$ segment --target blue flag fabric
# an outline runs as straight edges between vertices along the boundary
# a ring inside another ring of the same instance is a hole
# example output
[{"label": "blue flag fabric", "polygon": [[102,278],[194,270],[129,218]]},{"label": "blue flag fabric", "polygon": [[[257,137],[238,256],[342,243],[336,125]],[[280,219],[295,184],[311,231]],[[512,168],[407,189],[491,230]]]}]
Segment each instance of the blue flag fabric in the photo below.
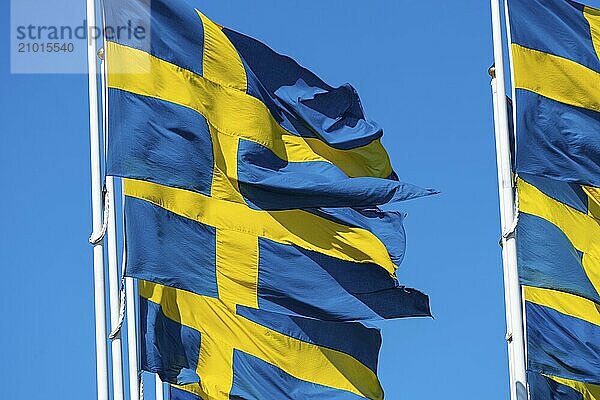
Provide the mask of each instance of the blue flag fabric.
[{"label": "blue flag fabric", "polygon": [[527,376],[531,394],[530,400],[586,400],[599,398],[600,393],[600,387],[594,387],[583,385],[577,382],[567,380],[534,373],[528,373]]},{"label": "blue flag fabric", "polygon": [[600,11],[569,0],[509,0],[510,23],[512,40],[511,49],[514,66],[514,83],[516,91],[516,163],[519,215],[516,237],[520,278],[524,294],[526,321],[529,387],[532,400],[550,399],[565,400],[577,399],[600,400],[600,188],[600,75]]},{"label": "blue flag fabric", "polygon": [[198,396],[191,392],[183,390],[173,386],[170,386],[170,391],[169,395],[171,400],[202,400],[202,398]]}]

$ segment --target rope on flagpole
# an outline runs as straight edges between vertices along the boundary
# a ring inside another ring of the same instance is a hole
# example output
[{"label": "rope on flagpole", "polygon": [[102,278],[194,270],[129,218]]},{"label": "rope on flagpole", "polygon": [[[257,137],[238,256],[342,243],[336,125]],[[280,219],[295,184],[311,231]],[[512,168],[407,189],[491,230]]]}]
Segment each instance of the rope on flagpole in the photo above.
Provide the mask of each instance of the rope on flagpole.
[{"label": "rope on flagpole", "polygon": [[[502,234],[502,239],[508,239],[513,237],[516,231],[518,225],[519,219],[519,204],[518,191],[515,190],[515,193],[513,201],[514,203],[513,209],[514,209],[512,221],[510,225],[506,227]],[[516,188],[516,179],[513,179],[513,184]]]},{"label": "rope on flagpole", "polygon": [[[136,291],[134,279],[126,276],[127,258],[127,239],[125,217],[124,215],[123,222],[123,243],[122,272],[125,282],[125,317],[127,321],[127,327],[126,331],[127,337],[129,380],[130,400],[138,399],[143,400],[144,397],[143,392],[141,372],[138,367],[139,362],[138,357],[138,330],[136,313],[137,313],[135,300],[136,296]],[[126,209],[126,197],[123,189],[121,192],[123,209]]]},{"label": "rope on flagpole", "polygon": [[92,232],[89,238],[89,243],[94,246],[100,244],[103,240],[106,234],[108,226],[110,209],[109,194],[105,186],[103,192],[104,205],[103,218],[102,226],[100,232]]},{"label": "rope on flagpole", "polygon": [[121,276],[120,291],[119,300],[120,304],[119,313],[119,319],[117,324],[113,330],[109,335],[109,339],[113,340],[121,336],[122,328],[125,320],[126,310],[126,292],[125,285],[126,261],[125,252],[123,252],[121,272]]},{"label": "rope on flagpole", "polygon": [[141,372],[139,374],[139,400],[144,400],[144,387],[143,380]]},{"label": "rope on flagpole", "polygon": [[[119,319],[117,324],[109,336],[109,339],[113,340],[116,338],[121,336],[122,328],[125,320],[126,312],[126,263],[125,240],[125,234],[123,240],[123,244],[124,248],[121,263],[121,276],[120,293],[119,300],[120,302]],[[125,202],[124,194],[122,194],[123,207]]]},{"label": "rope on flagpole", "polygon": [[119,319],[117,324],[114,328],[109,335],[109,339],[113,340],[121,336],[122,328],[125,320],[126,310],[126,292],[125,285],[126,261],[125,252],[123,252],[121,271],[120,293],[119,296]]},{"label": "rope on flagpole", "polygon": [[510,226],[508,226],[505,230],[502,235],[502,239],[507,239],[513,236],[516,230],[518,223],[519,219],[518,214],[515,214],[514,218]]},{"label": "rope on flagpole", "polygon": [[119,319],[117,324],[111,333],[110,332],[109,339],[112,340],[121,337],[121,333],[123,324],[125,319],[126,304],[125,297],[125,278],[123,275],[121,279],[120,291],[119,302],[120,302]]}]

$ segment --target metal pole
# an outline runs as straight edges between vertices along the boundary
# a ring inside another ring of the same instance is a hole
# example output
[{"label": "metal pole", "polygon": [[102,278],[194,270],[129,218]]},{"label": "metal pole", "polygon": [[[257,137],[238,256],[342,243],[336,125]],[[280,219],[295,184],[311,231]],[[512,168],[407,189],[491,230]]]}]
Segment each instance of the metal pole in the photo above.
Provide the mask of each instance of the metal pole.
[{"label": "metal pole", "polygon": [[158,374],[155,374],[156,398],[156,400],[164,400],[164,388],[163,383]]},{"label": "metal pole", "polygon": [[[111,175],[106,178],[106,187],[110,204],[108,226],[107,230],[108,240],[109,291],[111,331],[115,329],[119,323],[120,317],[120,276],[118,272],[117,244],[116,233],[115,197],[114,192],[114,179]],[[123,363],[121,334],[119,334],[111,340],[112,362],[113,392],[113,400],[124,400],[123,375]]]},{"label": "metal pole", "polygon": [[[137,329],[135,301],[136,294],[135,290],[135,286],[133,278],[125,277],[126,285],[126,307],[127,327],[128,349],[129,382],[130,396],[130,400],[136,400],[140,398],[139,389],[138,349],[137,336]],[[124,258],[126,253],[124,251]]]},{"label": "metal pole", "polygon": [[[495,133],[499,131],[498,120],[498,96],[495,73],[495,67],[493,66],[489,69],[489,73],[492,78],[491,83],[493,104]],[[503,270],[504,292],[505,305],[510,304],[510,288],[507,261],[503,255]],[[508,333],[512,331],[512,324],[511,309],[507,305],[506,310],[507,341],[509,336]],[[509,369],[511,372],[514,368],[514,356],[512,346],[508,346]],[[495,135],[496,154],[498,155],[502,153],[502,147],[499,135]],[[504,209],[505,200],[503,191],[499,189],[499,198],[500,210]],[[502,171],[501,169],[500,158],[497,158],[498,163],[497,167],[498,179],[498,183],[502,182]],[[515,391],[515,382],[512,373],[509,375],[510,383],[511,393]],[[504,226],[504,216],[501,211],[501,225]]]},{"label": "metal pole", "polygon": [[508,289],[507,316],[511,321],[508,325],[507,340],[509,349],[511,385],[511,400],[523,400],[527,399],[526,388],[526,374],[523,317],[521,298],[521,289],[518,275],[516,245],[514,235],[510,232],[513,227],[516,214],[512,174],[512,169],[510,151],[510,131],[509,133],[505,82],[501,19],[499,0],[491,0],[495,71],[496,100],[495,115],[496,136],[498,143],[497,163],[500,172],[499,187],[499,192],[501,200],[501,211],[503,255],[503,262],[506,280],[505,285]]},{"label": "metal pole", "polygon": [[[97,63],[97,42],[94,35],[88,35],[87,57],[88,69],[89,113],[90,132],[92,204],[93,232],[100,232],[102,228],[102,192],[100,155],[101,149],[98,110]],[[94,263],[94,288],[95,322],[96,360],[97,388],[97,400],[108,400],[108,386],[107,347],[104,268],[103,240],[94,245],[93,255]],[[87,17],[88,25],[95,24],[95,0],[87,0]]]},{"label": "metal pole", "polygon": [[[509,5],[507,0],[503,0],[504,4],[504,9],[507,43],[509,43],[508,51],[509,57],[510,72],[511,82],[514,82],[514,61],[511,44],[512,42],[512,37],[510,21]],[[523,300],[523,290],[522,286],[519,286],[519,290],[521,311],[521,319],[523,331],[522,333],[523,343],[523,351],[525,374],[527,370],[528,351],[527,334],[527,316],[525,310],[525,303]],[[516,92],[515,85],[511,85],[511,96],[513,100],[512,109],[512,116],[516,130],[517,113]],[[518,386],[519,396],[521,398],[528,398],[527,382],[525,382],[523,386]],[[516,137],[516,132],[509,132],[515,136],[512,140],[515,140],[514,156],[517,157]],[[517,212],[518,214],[518,206],[515,206]],[[516,202],[518,205],[518,195]],[[517,192],[513,191],[513,195]]]},{"label": "metal pole", "polygon": [[[106,188],[106,196],[109,203],[107,231],[108,246],[108,269],[109,291],[109,303],[110,325],[111,332],[115,330],[119,323],[121,306],[120,301],[120,282],[121,280],[118,269],[117,243],[116,222],[116,206],[114,184],[114,178],[111,176],[105,176]],[[112,385],[113,393],[113,400],[124,400],[122,342],[120,333],[111,339],[112,369],[112,373],[113,381]],[[101,57],[102,118],[102,122],[105,144],[106,146],[108,142],[108,92],[106,82],[106,70],[107,66],[106,53],[102,48]],[[105,32],[104,17],[104,12],[102,18],[103,33]],[[106,43],[106,37],[103,42]]]},{"label": "metal pole", "polygon": [[[140,399],[140,380],[138,360],[138,354],[137,313],[135,300],[137,295],[134,278],[126,277],[125,282],[126,317],[127,327],[127,348],[128,360],[129,382],[129,400],[135,400]],[[123,216],[122,220],[123,226],[123,243],[122,272],[124,276],[126,272],[127,258],[127,249],[126,232],[125,217],[126,197],[124,194],[124,182],[121,181],[122,202]]]}]

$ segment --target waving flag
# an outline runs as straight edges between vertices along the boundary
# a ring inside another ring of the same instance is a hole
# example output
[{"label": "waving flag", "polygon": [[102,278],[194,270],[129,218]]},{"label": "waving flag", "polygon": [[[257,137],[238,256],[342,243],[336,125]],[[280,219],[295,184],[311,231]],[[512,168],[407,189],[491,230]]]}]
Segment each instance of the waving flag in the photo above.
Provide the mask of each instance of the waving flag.
[{"label": "waving flag", "polygon": [[159,374],[163,381],[174,384],[173,398],[231,399],[301,398],[382,399],[384,395],[376,375],[380,333],[356,321],[430,315],[428,296],[399,284],[394,273],[404,257],[405,239],[399,202],[436,193],[399,180],[380,141],[382,129],[367,118],[353,86],[331,87],[309,71],[257,41],[213,23],[187,0],[111,0],[106,3],[107,26],[127,26],[130,21],[147,28],[148,36],[111,36],[105,45],[109,99],[108,174],[124,178],[128,276],[141,279],[142,369]]},{"label": "waving flag", "polygon": [[600,341],[600,209],[597,203],[600,199],[585,187],[536,177],[523,177],[518,181],[520,217],[517,231],[519,262],[526,306],[529,369],[551,377],[562,379],[562,385],[567,383],[599,395]]},{"label": "waving flag", "polygon": [[518,176],[519,220],[517,230],[518,261],[525,302],[529,385],[532,400],[563,399],[600,399],[600,189],[600,11],[568,0],[509,0],[516,97],[516,169]]},{"label": "waving flag", "polygon": [[129,2],[109,1],[107,20],[116,26],[125,24],[124,19],[150,20],[151,41],[116,37],[107,44],[110,129],[108,174],[129,178],[125,184],[129,275],[248,307],[320,319],[345,321],[429,315],[428,298],[418,291],[400,286],[394,274],[404,255],[405,244],[402,212],[397,208],[400,201],[435,193],[399,181],[391,168],[388,157],[380,142],[381,128],[365,117],[358,95],[349,84],[334,89],[307,70],[256,41],[214,24],[187,1],[152,1],[148,9],[138,0]]},{"label": "waving flag", "polygon": [[551,178],[562,181],[600,187],[600,135],[597,128],[600,117],[600,28],[600,11],[568,0],[509,0],[512,41],[511,46],[515,72],[514,83],[516,91],[517,172]]},{"label": "waving flag", "polygon": [[206,399],[277,399],[292,398],[297,399],[316,398],[339,399],[383,399],[383,392],[376,376],[377,356],[381,341],[379,331],[356,323],[325,322],[250,309],[239,305],[234,311],[218,300],[147,282],[141,282],[140,289],[142,316],[142,367],[148,371],[160,373],[162,379],[176,384],[175,399],[197,398]]}]

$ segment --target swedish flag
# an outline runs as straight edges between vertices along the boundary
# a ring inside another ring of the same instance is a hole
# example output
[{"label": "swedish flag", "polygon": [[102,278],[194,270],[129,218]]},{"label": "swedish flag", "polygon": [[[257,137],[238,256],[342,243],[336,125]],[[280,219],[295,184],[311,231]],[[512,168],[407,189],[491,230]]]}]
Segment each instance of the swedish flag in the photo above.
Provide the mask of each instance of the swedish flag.
[{"label": "swedish flag", "polygon": [[568,0],[509,0],[510,21],[512,40],[511,50],[514,67],[514,84],[516,91],[516,162],[519,214],[517,233],[518,262],[525,303],[529,386],[532,400],[561,399],[600,399],[600,188],[600,44],[600,11]]},{"label": "swedish flag", "polygon": [[[560,384],[570,386],[581,393],[594,393],[594,397],[583,397],[587,399],[600,399],[600,377],[600,196],[586,187],[533,176],[521,176],[518,182],[519,204],[520,213],[517,234],[518,257],[521,281],[523,285],[527,326],[528,362],[531,373],[542,374]],[[537,389],[532,385],[532,399],[546,399],[541,395],[535,395]],[[539,378],[532,382],[545,382]]]},{"label": "swedish flag", "polygon": [[107,20],[116,25],[126,24],[125,19],[150,20],[151,41],[120,37],[107,43],[110,131],[107,173],[127,178],[125,185],[129,275],[252,308],[322,319],[343,321],[429,315],[428,300],[422,293],[399,285],[395,278],[395,269],[403,260],[405,244],[402,213],[397,202],[434,193],[399,181],[380,142],[382,131],[377,124],[366,119],[357,94],[349,84],[334,89],[287,57],[281,56],[254,40],[214,24],[188,2],[155,0],[146,8],[141,0],[108,3]]},{"label": "swedish flag", "polygon": [[215,24],[186,0],[112,0],[106,2],[107,26],[147,26],[147,37],[114,34],[106,44],[109,102],[108,174],[124,178],[128,275],[143,280],[140,291],[143,327],[143,368],[178,386],[174,391],[180,398],[227,399],[302,398],[381,399],[384,395],[376,376],[379,332],[356,321],[430,315],[428,296],[399,284],[394,273],[404,257],[405,239],[399,202],[436,193],[400,181],[391,168],[389,158],[381,143],[382,129],[367,118],[353,86],[331,87],[309,71],[257,41]]},{"label": "swedish flag", "polygon": [[379,331],[356,322],[328,322],[267,312],[241,306],[233,311],[220,300],[164,286],[142,281],[140,285],[141,307],[142,369],[160,374],[163,380],[176,384],[175,399],[299,399],[316,398],[339,399],[383,399],[383,391],[376,376],[378,353],[381,342]]},{"label": "swedish flag", "polygon": [[594,187],[600,187],[600,135],[597,128],[600,115],[600,11],[569,0],[509,0],[512,41],[511,49],[514,67],[514,85],[516,89],[517,172],[557,179],[561,181],[585,184]]}]

